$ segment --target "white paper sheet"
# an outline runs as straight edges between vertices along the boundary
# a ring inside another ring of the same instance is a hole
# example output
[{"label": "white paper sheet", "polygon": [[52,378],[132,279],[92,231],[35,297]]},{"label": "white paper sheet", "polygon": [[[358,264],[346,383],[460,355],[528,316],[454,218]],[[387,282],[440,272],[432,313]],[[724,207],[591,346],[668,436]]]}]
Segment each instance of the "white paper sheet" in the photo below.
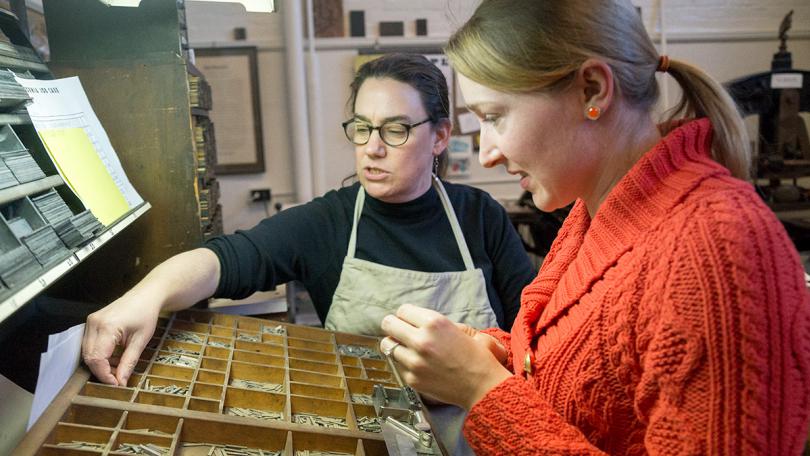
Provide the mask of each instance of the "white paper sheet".
[{"label": "white paper sheet", "polygon": [[109,6],[137,7],[139,6],[141,0],[99,0],[103,3]]},{"label": "white paper sheet", "polygon": [[222,3],[238,3],[242,4],[247,12],[263,12],[270,13],[275,11],[275,0],[193,0],[196,1],[205,1],[210,2],[212,1]]},{"label": "white paper sheet", "polygon": [[32,405],[33,395],[10,380],[0,375],[0,416],[0,454],[7,455],[11,455],[13,450],[25,434],[27,421],[28,422],[28,412]]},{"label": "white paper sheet", "polygon": [[49,336],[48,350],[41,355],[38,379],[27,427],[29,430],[50,404],[75,371],[80,361],[82,338],[85,324],[72,327],[64,332]]},{"label": "white paper sheet", "polygon": [[[54,80],[42,80],[15,78],[21,84],[32,98],[33,102],[26,107],[35,127],[40,134],[46,130],[79,128],[84,130],[95,148],[104,165],[129,206],[133,209],[144,201],[131,184],[124,171],[107,135],[92,108],[80,82],[78,76]],[[70,182],[69,178],[63,175],[66,181]]]}]

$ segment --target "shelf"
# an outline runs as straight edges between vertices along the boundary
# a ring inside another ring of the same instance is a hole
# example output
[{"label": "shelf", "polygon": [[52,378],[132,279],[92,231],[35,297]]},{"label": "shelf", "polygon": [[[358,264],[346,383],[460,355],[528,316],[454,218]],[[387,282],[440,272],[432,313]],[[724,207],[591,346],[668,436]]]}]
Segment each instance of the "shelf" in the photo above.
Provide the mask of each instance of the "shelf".
[{"label": "shelf", "polygon": [[22,112],[18,113],[0,113],[0,124],[19,125],[28,125],[32,124],[30,117],[26,112]]},{"label": "shelf", "polygon": [[0,190],[0,205],[55,187],[65,184],[61,176],[57,174],[57,175],[48,176],[42,179],[17,185],[16,186]]},{"label": "shelf", "polygon": [[68,257],[53,265],[29,283],[15,290],[11,290],[11,295],[0,301],[0,323],[29,301],[35,296],[47,288],[82,261],[133,222],[151,207],[150,203],[144,202],[98,235],[95,239],[71,253]]},{"label": "shelf", "polygon": [[0,67],[20,71],[28,70],[41,73],[48,73],[48,68],[44,64],[21,59],[0,55]]}]

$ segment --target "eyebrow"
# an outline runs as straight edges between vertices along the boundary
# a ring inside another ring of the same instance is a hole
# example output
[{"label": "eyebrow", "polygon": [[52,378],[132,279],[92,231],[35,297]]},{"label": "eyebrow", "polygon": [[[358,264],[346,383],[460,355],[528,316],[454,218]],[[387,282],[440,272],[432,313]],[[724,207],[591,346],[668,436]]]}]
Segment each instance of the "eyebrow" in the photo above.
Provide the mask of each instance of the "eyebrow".
[{"label": "eyebrow", "polygon": [[[403,115],[393,116],[384,118],[382,123],[385,123],[395,121],[404,121],[408,122],[411,121],[410,117]],[[372,123],[370,119],[362,115],[355,113],[354,117],[365,122]]]}]

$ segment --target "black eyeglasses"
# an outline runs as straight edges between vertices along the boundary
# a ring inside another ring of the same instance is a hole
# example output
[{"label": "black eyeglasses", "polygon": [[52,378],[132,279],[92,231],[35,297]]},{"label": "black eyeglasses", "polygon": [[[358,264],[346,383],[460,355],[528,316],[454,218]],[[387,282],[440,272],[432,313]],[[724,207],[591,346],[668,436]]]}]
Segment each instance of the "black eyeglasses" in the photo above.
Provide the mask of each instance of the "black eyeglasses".
[{"label": "black eyeglasses", "polygon": [[386,122],[379,126],[375,127],[368,123],[352,119],[346,121],[342,123],[345,134],[349,141],[356,145],[363,145],[367,144],[374,130],[378,130],[382,141],[389,146],[396,147],[401,145],[408,141],[410,129],[431,121],[431,117],[420,122],[409,124],[398,122]]}]

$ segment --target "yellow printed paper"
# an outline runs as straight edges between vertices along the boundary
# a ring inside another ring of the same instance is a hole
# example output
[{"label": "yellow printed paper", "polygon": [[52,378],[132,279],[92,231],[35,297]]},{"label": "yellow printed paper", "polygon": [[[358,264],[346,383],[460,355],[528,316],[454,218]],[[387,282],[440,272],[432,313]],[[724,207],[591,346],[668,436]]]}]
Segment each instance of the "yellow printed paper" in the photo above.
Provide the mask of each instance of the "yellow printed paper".
[{"label": "yellow printed paper", "polygon": [[40,135],[49,153],[60,170],[60,174],[66,179],[68,184],[102,224],[108,226],[129,211],[129,206],[124,196],[105,166],[87,134],[83,128],[63,128],[40,131]]}]

